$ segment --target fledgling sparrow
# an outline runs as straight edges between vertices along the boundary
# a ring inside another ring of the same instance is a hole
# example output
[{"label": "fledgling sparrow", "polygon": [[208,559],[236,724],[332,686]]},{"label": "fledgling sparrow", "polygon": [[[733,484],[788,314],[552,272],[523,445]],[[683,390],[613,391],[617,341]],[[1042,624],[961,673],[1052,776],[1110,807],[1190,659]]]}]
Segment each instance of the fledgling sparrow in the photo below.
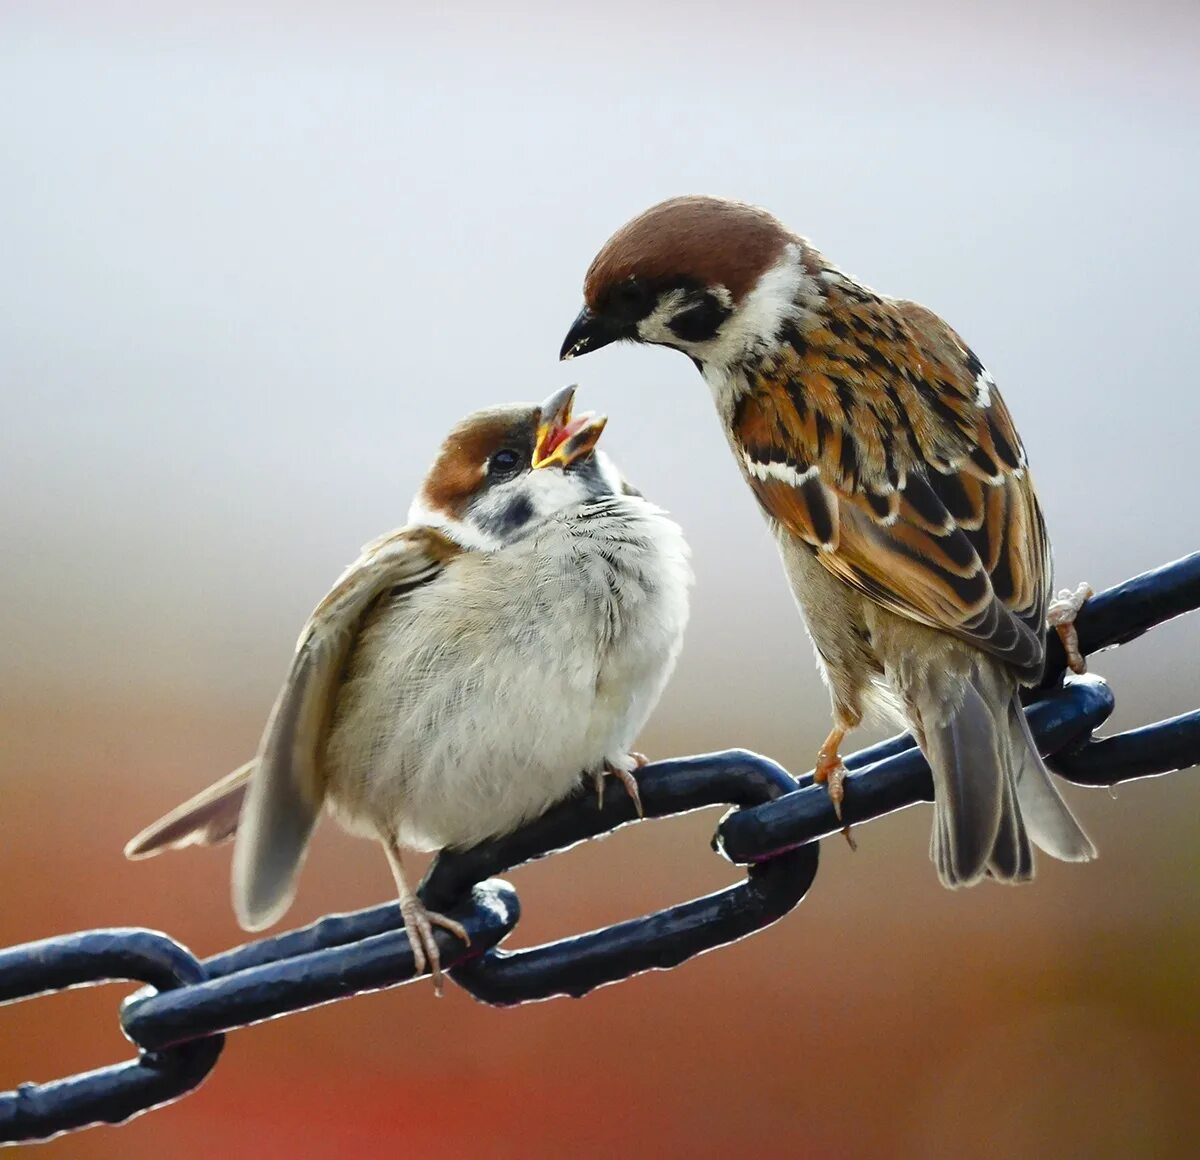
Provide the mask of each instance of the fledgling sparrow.
[{"label": "fledgling sparrow", "polygon": [[460,924],[425,909],[405,881],[400,847],[422,850],[469,846],[512,830],[572,793],[585,773],[602,786],[606,772],[619,776],[637,802],[631,747],[675,666],[688,614],[689,554],[679,526],[630,487],[596,443],[607,420],[589,413],[572,417],[573,386],[541,404],[502,406],[470,415],[447,436],[412,505],[408,525],[367,544],[307,622],[254,760],[148,827],[125,847],[132,859],[191,844],[213,845],[236,835],[232,880],[233,906],[243,928],[258,930],[277,921],[291,904],[298,872],[323,805],[348,831],[379,839],[387,853],[420,974],[427,962],[440,987],[440,965],[431,923],[468,937]]},{"label": "fledgling sparrow", "polygon": [[1089,861],[1096,851],[1060,797],[1035,747],[1017,696],[1019,686],[1037,683],[1043,669],[1051,551],[1022,445],[991,375],[951,328],[920,304],[880,295],[837,269],[812,246],[761,208],[695,195],[656,205],[622,227],[602,248],[585,276],[585,304],[561,348],[564,359],[625,339],[675,348],[693,359],[711,390],[734,455],[773,532],[832,697],[834,726],[818,755],[815,778],[826,782],[840,817],[844,771],[838,746],[870,707],[889,707],[907,721],[933,771],[936,798],[931,855],[945,886],[969,885],[984,876],[1020,882],[1034,875],[1030,841],[1059,860]]}]

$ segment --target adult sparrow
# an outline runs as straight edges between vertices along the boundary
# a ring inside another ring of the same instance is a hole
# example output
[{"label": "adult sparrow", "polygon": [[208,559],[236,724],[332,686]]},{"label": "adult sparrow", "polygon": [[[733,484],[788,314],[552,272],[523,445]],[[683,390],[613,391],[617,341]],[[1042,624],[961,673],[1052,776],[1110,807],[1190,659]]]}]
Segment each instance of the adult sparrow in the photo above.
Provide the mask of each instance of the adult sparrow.
[{"label": "adult sparrow", "polygon": [[1034,874],[1030,841],[1059,860],[1093,859],[1095,850],[1064,803],[1035,748],[1017,694],[1042,676],[1051,563],[1049,544],[1024,449],[991,375],[956,333],[928,308],[877,293],[835,267],[809,243],[759,207],[694,195],[657,204],[622,227],[602,248],[585,276],[585,304],[561,348],[564,359],[625,339],[675,348],[693,359],[710,388],[733,453],[773,532],[833,701],[833,728],[819,752],[814,777],[826,782],[840,817],[845,771],[837,750],[870,707],[888,705],[906,721],[932,768],[936,798],[931,855],[944,885],[966,886],[986,875],[1005,881],[1025,881]]},{"label": "adult sparrow", "polygon": [[255,758],[139,834],[125,849],[132,859],[191,844],[211,845],[236,836],[232,880],[233,905],[242,927],[256,931],[280,919],[294,896],[296,877],[323,805],[350,832],[379,839],[388,855],[419,974],[428,964],[439,987],[441,975],[432,924],[468,937],[459,923],[426,910],[405,881],[400,850],[468,846],[512,830],[574,791],[582,775],[618,774],[637,801],[630,748],[661,694],[682,644],[691,578],[686,544],[676,523],[632,489],[596,444],[606,420],[589,413],[572,417],[573,386],[540,404],[504,406],[474,413],[450,431],[423,483],[404,527],[368,544],[317,607],[304,629]]}]

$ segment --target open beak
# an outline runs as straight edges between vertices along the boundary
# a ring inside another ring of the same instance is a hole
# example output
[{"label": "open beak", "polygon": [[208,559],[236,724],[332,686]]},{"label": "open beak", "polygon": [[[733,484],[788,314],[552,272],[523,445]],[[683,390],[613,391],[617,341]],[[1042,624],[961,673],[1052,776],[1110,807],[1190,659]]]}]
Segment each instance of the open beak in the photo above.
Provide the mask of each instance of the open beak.
[{"label": "open beak", "polygon": [[599,349],[623,338],[633,337],[632,331],[622,324],[612,322],[601,315],[595,314],[586,304],[573,323],[564,341],[560,351],[560,359],[565,361],[585,353]]},{"label": "open beak", "polygon": [[553,394],[542,404],[531,466],[536,469],[554,465],[566,467],[592,452],[607,421],[607,417],[588,412],[572,417],[572,405],[576,388],[573,384]]}]

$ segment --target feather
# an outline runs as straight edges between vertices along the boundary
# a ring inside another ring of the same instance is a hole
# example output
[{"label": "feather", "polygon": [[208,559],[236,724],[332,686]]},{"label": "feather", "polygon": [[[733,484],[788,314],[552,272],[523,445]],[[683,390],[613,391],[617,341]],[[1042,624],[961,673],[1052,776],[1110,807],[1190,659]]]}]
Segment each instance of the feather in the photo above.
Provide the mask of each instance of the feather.
[{"label": "feather", "polygon": [[302,633],[293,663],[266,727],[240,819],[234,852],[232,881],[234,910],[243,928],[256,931],[272,924],[286,911],[294,895],[296,878],[324,800],[321,756],[342,674],[363,619],[381,596],[401,597],[434,578],[458,548],[429,529],[403,529],[369,543],[316,609]]},{"label": "feather", "polygon": [[935,795],[935,821],[931,852],[943,884],[949,887],[968,886],[984,875],[1001,831],[1001,812],[1005,802],[1002,746],[989,705],[974,684],[964,685],[960,702],[954,710],[946,714],[946,703],[940,695],[932,702],[926,696],[918,699],[926,745],[926,754],[933,774]]},{"label": "feather", "polygon": [[1094,848],[1062,800],[1038,754],[1015,689],[1015,678],[1000,663],[957,647],[936,669],[908,669],[903,692],[932,772],[935,791],[935,816],[930,852],[944,886],[968,886],[986,874],[999,882],[1024,882],[1034,877],[1032,844],[1063,861],[1086,861],[1095,857]]},{"label": "feather", "polygon": [[746,476],[767,515],[818,550],[822,566],[898,616],[950,633],[1005,662],[1025,684],[1038,680],[1045,659],[1044,617],[1050,578],[1049,545],[1024,453],[1004,402],[980,362],[944,323],[917,305],[862,293],[830,305],[830,312],[853,320],[839,329],[819,322],[763,360],[730,416]]},{"label": "feather", "polygon": [[1063,800],[1040,755],[1018,698],[1014,695],[1010,702],[1008,712],[1016,759],[1014,766],[1015,786],[1020,809],[1031,839],[1040,849],[1059,860],[1077,862],[1094,860],[1097,855],[1096,849]]},{"label": "feather", "polygon": [[193,845],[216,846],[234,837],[247,786],[256,762],[250,761],[174,809],[130,840],[124,851],[126,857],[132,860],[150,857],[169,849],[178,849]]},{"label": "feather", "polygon": [[987,874],[997,881],[1015,883],[1030,881],[1034,874],[1033,854],[1028,834],[1019,805],[1011,766],[1012,750],[1010,738],[1004,737],[1001,746],[1008,751],[1004,757],[1005,768],[1002,783],[1002,795],[1000,813],[1000,823],[987,866]]}]

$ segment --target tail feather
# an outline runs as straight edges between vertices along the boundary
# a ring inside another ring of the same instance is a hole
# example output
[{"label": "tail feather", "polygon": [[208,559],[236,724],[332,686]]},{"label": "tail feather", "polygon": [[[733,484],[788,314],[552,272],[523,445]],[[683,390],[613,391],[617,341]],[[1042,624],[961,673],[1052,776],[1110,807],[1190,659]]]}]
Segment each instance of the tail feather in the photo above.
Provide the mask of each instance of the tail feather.
[{"label": "tail feather", "polygon": [[169,849],[183,848],[192,845],[215,846],[235,837],[246,790],[256,762],[251,761],[202,791],[141,831],[124,848],[125,857],[133,860],[151,857]]},{"label": "tail feather", "polygon": [[1061,797],[1039,755],[1008,669],[985,658],[973,658],[968,671],[952,668],[909,693],[908,702],[916,717],[916,731],[933,773],[936,805],[930,853],[943,884],[952,888],[973,884],[985,875],[1004,882],[1026,882],[1034,876],[1033,844],[1060,861],[1089,861],[1097,855],[1095,849]]},{"label": "tail feather", "polygon": [[1094,860],[1098,852],[1062,798],[1040,755],[1018,698],[1014,695],[1009,706],[1009,717],[1015,755],[1014,774],[1018,801],[1030,838],[1042,850],[1056,859],[1071,862]]},{"label": "tail feather", "polygon": [[935,793],[935,817],[931,853],[943,884],[949,887],[967,886],[984,876],[1001,828],[1001,811],[1004,804],[1004,773],[1001,763],[1002,744],[992,712],[977,688],[971,682],[962,687],[960,704],[947,716],[941,713],[922,712],[927,757],[933,773]]},{"label": "tail feather", "polygon": [[[1026,827],[1018,802],[1018,795],[1010,768],[1006,767],[1003,778],[1001,814],[1001,821],[987,867],[988,875],[998,881],[1016,883],[1030,880],[1033,876],[1033,853]],[[1011,755],[1011,744],[1007,747]]]}]

